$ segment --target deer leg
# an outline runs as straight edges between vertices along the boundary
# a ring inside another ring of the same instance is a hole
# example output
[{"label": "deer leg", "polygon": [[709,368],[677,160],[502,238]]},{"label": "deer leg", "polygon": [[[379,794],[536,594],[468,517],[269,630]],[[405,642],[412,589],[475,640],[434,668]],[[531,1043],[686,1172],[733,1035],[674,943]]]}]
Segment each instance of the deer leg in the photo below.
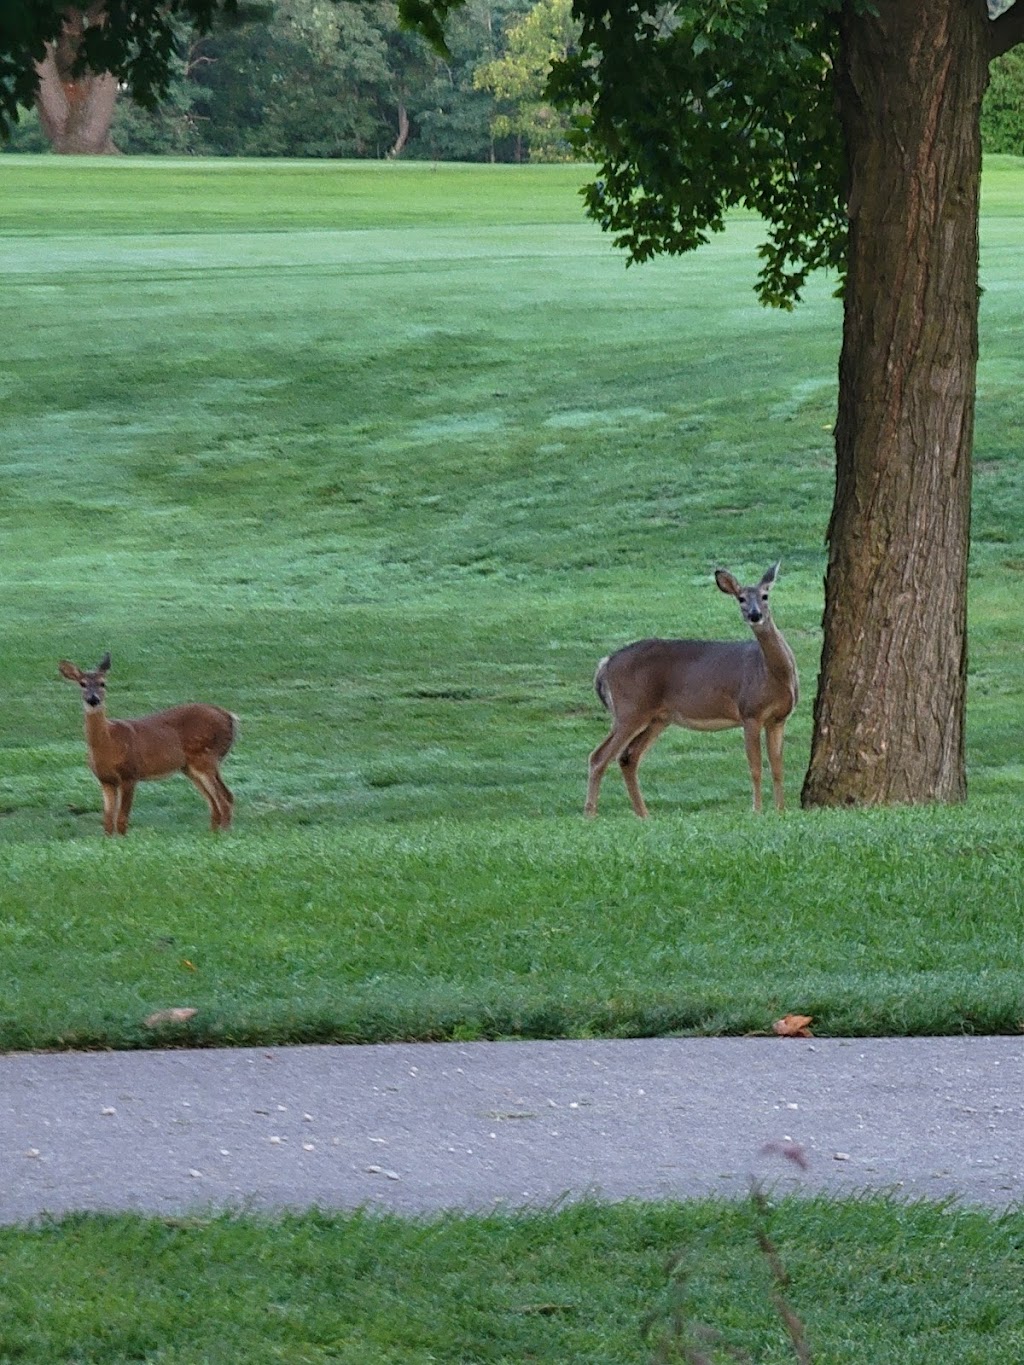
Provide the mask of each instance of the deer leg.
[{"label": "deer leg", "polygon": [[101,787],[103,802],[103,827],[105,835],[112,835],[115,831],[115,824],[118,802],[119,791],[117,783],[101,782]]},{"label": "deer leg", "polygon": [[784,810],[783,765],[783,742],[785,721],[771,723],[766,726],[766,746],[772,774],[775,806],[778,811]]},{"label": "deer leg", "polygon": [[185,774],[199,790],[209,804],[211,815],[211,830],[218,831],[222,825],[222,815],[221,798],[213,775],[193,762],[185,768]]},{"label": "deer leg", "polygon": [[234,798],[233,794],[221,777],[219,771],[214,771],[213,777],[221,798],[222,828],[229,828],[233,817]]},{"label": "deer leg", "polygon": [[116,819],[117,834],[125,835],[132,806],[136,785],[135,781],[123,781],[120,788],[120,799]]},{"label": "deer leg", "polygon": [[598,794],[602,778],[609,765],[620,756],[627,747],[646,726],[640,725],[632,729],[624,728],[617,724],[609,735],[590,755],[588,785],[584,813],[589,819],[597,814]]},{"label": "deer leg", "polygon": [[762,762],[761,744],[760,740],[761,726],[756,720],[745,720],[743,724],[746,753],[753,787],[753,809],[756,813],[762,810],[761,792]]},{"label": "deer leg", "polygon": [[649,813],[639,789],[637,771],[641,759],[654,742],[668,726],[668,722],[654,721],[632,739],[618,759],[621,772],[636,815],[640,818],[646,818]]}]

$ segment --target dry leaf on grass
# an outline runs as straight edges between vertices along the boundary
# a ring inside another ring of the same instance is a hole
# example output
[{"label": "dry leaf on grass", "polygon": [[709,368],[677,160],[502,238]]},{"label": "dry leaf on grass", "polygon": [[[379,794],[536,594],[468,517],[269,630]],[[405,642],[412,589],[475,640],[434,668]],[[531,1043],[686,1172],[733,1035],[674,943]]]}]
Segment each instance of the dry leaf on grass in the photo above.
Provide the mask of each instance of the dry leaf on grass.
[{"label": "dry leaf on grass", "polygon": [[171,1024],[185,1023],[198,1013],[197,1008],[179,1007],[160,1010],[150,1015],[143,1021],[145,1027],[152,1029]]},{"label": "dry leaf on grass", "polygon": [[794,1014],[789,1014],[774,1022],[771,1028],[776,1035],[784,1037],[814,1037],[813,1033],[809,1027],[813,1017]]}]

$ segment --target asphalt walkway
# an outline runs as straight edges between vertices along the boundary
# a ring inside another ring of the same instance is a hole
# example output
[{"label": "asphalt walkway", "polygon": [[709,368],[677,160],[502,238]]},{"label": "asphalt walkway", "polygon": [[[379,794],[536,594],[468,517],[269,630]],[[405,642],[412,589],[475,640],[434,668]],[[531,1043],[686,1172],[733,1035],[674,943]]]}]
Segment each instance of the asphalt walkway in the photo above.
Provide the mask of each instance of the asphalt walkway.
[{"label": "asphalt walkway", "polygon": [[198,1208],[378,1207],[400,1212],[538,1206],[587,1195],[608,1199],[744,1195],[754,1175],[781,1189],[841,1193],[883,1188],[908,1198],[954,1196],[1001,1208],[1024,1199],[1024,1040],[1013,1038],[834,1040],[767,1038],[399,1045],[0,1056],[0,1223],[77,1210],[136,1209],[165,1214]]}]

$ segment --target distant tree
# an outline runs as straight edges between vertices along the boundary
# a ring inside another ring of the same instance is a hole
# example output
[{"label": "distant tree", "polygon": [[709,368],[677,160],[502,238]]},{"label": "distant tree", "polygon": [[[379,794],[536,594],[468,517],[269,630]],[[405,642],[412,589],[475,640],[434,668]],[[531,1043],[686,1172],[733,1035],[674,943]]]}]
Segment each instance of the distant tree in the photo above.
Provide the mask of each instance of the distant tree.
[{"label": "distant tree", "polygon": [[41,73],[47,42],[67,48],[64,76],[72,107],[87,108],[94,85],[90,62],[116,74],[116,104],[104,112],[113,119],[94,146],[131,152],[301,156],[407,156],[473,160],[513,158],[515,139],[495,136],[490,125],[498,106],[492,93],[474,88],[473,70],[502,53],[507,24],[527,12],[530,0],[471,0],[451,26],[451,51],[442,59],[417,36],[401,28],[393,0],[240,0],[237,4],[206,0],[134,0],[130,9],[111,3],[98,21],[68,26],[59,0],[45,23],[48,0],[0,0],[0,135],[10,134],[10,150],[42,150],[51,145],[34,108],[13,126],[15,105],[34,104],[40,84],[50,106],[59,105],[60,80],[52,91]]},{"label": "distant tree", "polygon": [[155,109],[145,109],[132,99],[123,94],[118,99],[111,130],[112,140],[119,150],[127,154],[162,155],[181,155],[195,152],[199,149],[200,137],[194,106],[196,87],[191,77],[192,71],[206,62],[199,39],[183,27],[179,32],[179,53],[171,59],[169,84],[165,94]]},{"label": "distant tree", "polygon": [[0,8],[0,136],[7,137],[20,109],[38,107],[40,122],[56,151],[93,153],[111,150],[110,126],[118,91],[123,90],[145,107],[154,108],[171,84],[176,25],[183,21],[205,31],[217,10],[233,11],[237,0],[98,0],[77,6],[58,0],[4,0]]},{"label": "distant tree", "polygon": [[475,161],[502,161],[514,159],[517,144],[513,136],[495,134],[493,124],[499,105],[493,93],[475,85],[475,71],[502,52],[508,27],[527,12],[529,0],[471,0],[453,16],[448,31],[448,49],[443,59],[432,54],[426,82],[418,93],[414,118],[416,135],[407,150],[408,156]]},{"label": "distant tree", "polygon": [[63,154],[102,154],[116,151],[110,133],[118,92],[118,79],[110,72],[78,71],[76,66],[86,31],[91,27],[103,25],[105,18],[105,0],[99,0],[86,8],[66,7],[61,27],[54,39],[46,44],[42,58],[36,64],[39,78],[36,105],[41,127],[55,152]]},{"label": "distant tree", "polygon": [[398,158],[406,151],[413,131],[413,117],[417,103],[430,82],[438,64],[437,58],[427,47],[421,37],[400,27],[396,5],[389,3],[386,8],[386,21],[382,27],[386,53],[387,78],[379,87],[378,103],[382,117],[393,128],[394,138],[387,150],[387,157]]},{"label": "distant tree", "polygon": [[52,145],[41,126],[37,110],[33,108],[22,112],[18,122],[10,127],[8,136],[0,145],[0,152],[5,151],[31,153],[38,154],[52,151]]},{"label": "distant tree", "polygon": [[555,105],[547,93],[548,80],[554,63],[565,58],[579,37],[580,23],[573,17],[572,0],[539,0],[530,11],[508,29],[506,51],[477,68],[474,79],[477,88],[490,91],[498,98],[500,111],[492,118],[492,129],[497,137],[513,136],[527,148],[530,160],[553,161],[572,159],[573,151],[567,139],[569,115]]},{"label": "distant tree", "polygon": [[1019,155],[1024,154],[1024,50],[1014,49],[993,62],[990,69],[990,83],[982,105],[981,130],[983,145],[986,151],[1008,153]]},{"label": "distant tree", "polygon": [[223,154],[326,157],[384,155],[396,138],[394,122],[381,108],[381,91],[391,86],[386,28],[398,25],[393,7],[384,0],[373,3],[333,3],[329,0],[280,0],[271,17],[217,31],[203,42],[206,64],[195,72],[195,109],[205,150]]},{"label": "distant tree", "polygon": [[494,138],[489,125],[497,107],[493,96],[473,87],[474,68],[500,51],[507,17],[519,17],[527,0],[472,0],[453,25],[451,49],[443,60],[417,35],[401,29],[393,0],[334,0],[282,0],[269,19],[214,30],[201,44],[206,63],[195,71],[194,115],[201,150],[230,155],[323,156],[401,156],[475,160],[512,158],[513,138]]}]

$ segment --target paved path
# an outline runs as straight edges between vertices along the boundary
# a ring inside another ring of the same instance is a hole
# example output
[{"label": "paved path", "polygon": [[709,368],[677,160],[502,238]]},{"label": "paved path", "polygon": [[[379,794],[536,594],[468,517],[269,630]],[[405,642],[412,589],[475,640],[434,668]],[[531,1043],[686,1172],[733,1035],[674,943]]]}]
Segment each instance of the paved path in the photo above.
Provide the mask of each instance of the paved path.
[{"label": "paved path", "polygon": [[[958,1195],[968,1201],[1000,1207],[1024,1199],[1024,1039],[784,1040],[771,1038],[409,1045],[0,1056],[0,1222],[20,1222],[44,1212],[127,1208],[167,1213],[198,1207],[380,1207],[403,1212],[539,1205],[586,1194],[608,1199],[743,1195],[754,1173],[786,1189],[850,1192],[870,1187],[894,1190],[907,1197]],[[805,1171],[765,1146],[799,1143],[808,1159]]]}]

